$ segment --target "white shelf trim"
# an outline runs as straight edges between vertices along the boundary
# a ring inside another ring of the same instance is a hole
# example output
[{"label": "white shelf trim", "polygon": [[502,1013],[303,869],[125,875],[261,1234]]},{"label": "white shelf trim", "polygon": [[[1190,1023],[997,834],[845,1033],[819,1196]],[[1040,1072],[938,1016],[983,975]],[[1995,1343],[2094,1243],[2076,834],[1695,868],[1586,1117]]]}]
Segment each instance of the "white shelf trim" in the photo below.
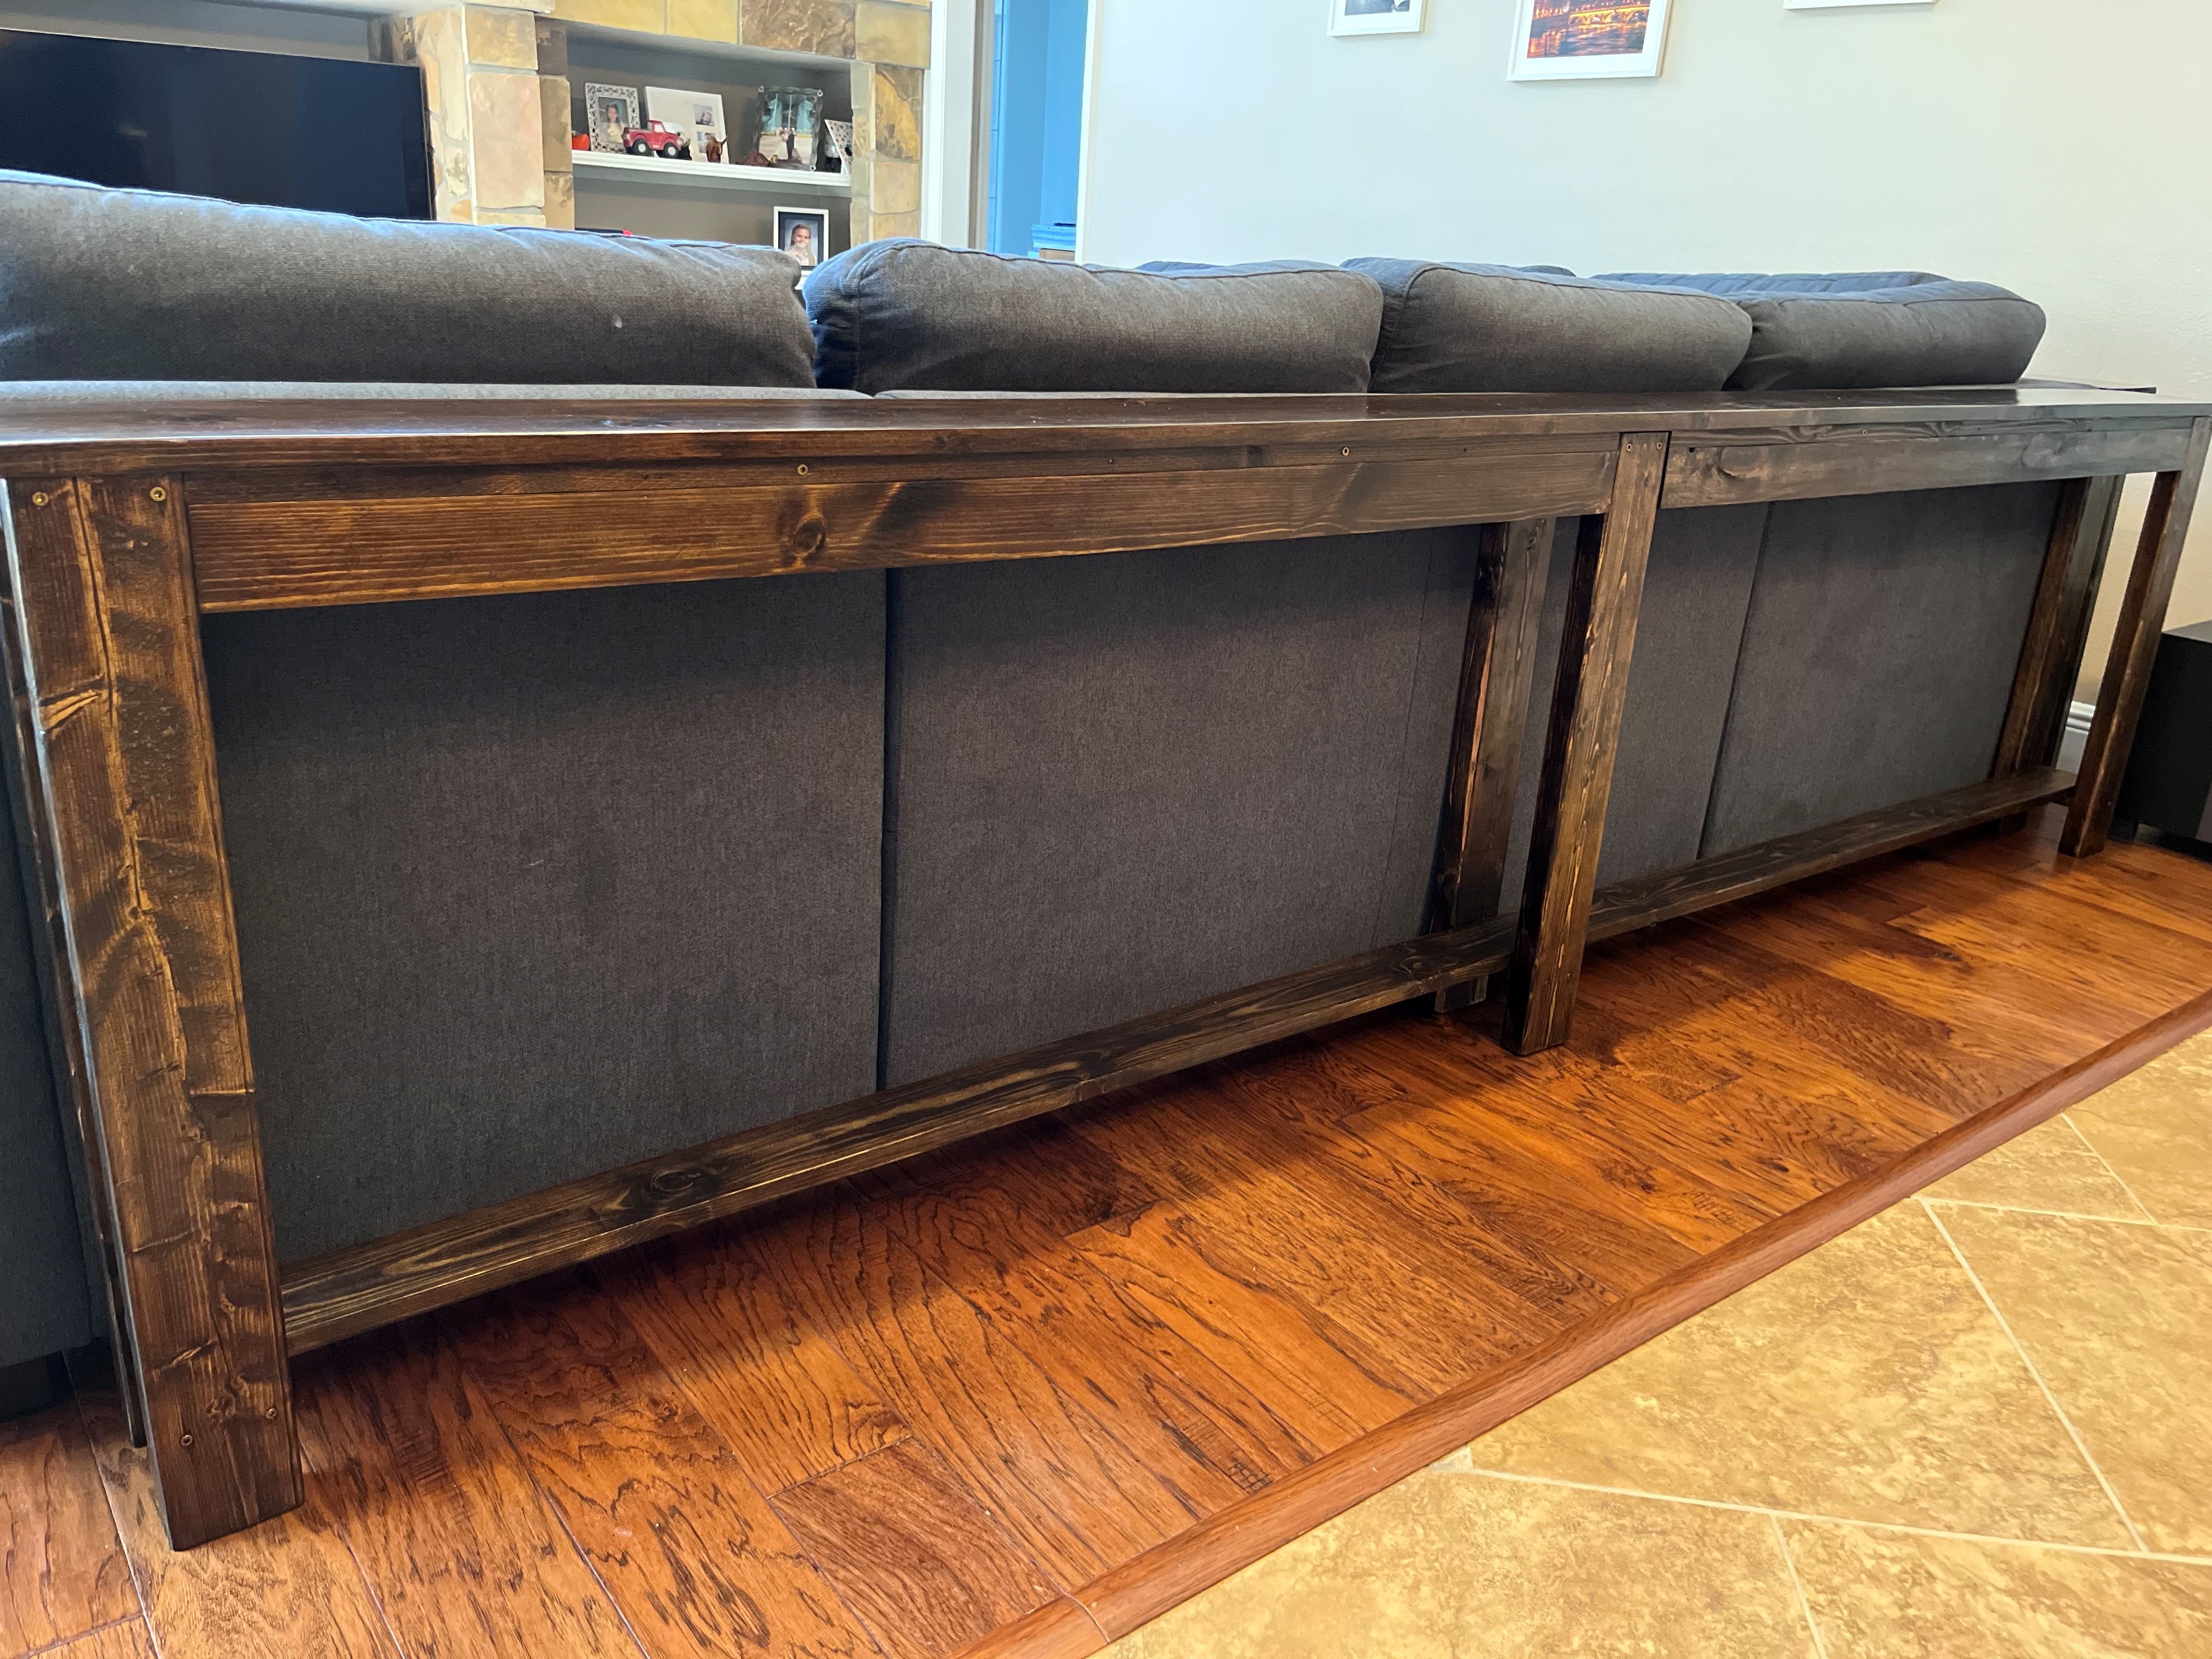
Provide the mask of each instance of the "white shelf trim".
[{"label": "white shelf trim", "polygon": [[572,151],[573,164],[580,171],[602,171],[650,176],[672,184],[723,188],[770,189],[849,194],[852,185],[849,173],[708,163],[594,150]]}]

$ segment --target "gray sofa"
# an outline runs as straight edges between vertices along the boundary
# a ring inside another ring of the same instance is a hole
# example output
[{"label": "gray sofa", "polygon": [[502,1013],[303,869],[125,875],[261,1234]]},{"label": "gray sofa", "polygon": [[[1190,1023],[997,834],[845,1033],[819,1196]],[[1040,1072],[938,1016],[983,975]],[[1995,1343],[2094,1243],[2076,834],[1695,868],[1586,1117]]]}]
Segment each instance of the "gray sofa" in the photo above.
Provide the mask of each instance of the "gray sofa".
[{"label": "gray sofa", "polygon": [[[1409,937],[1424,923],[1474,572],[1473,527],[1060,560],[209,617],[204,636],[279,1255],[291,1262],[566,1179]],[[1613,278],[1406,261],[1102,272],[895,242],[863,246],[812,273],[802,307],[781,255],[463,227],[391,227],[0,176],[0,382],[81,382],[88,396],[234,397],[545,394],[808,398],[1065,392],[1696,392],[1880,371],[1891,385],[2018,377],[2041,315],[2002,291],[1921,279],[1826,294],[1817,279]],[[1658,535],[1605,854],[1607,881],[1985,776],[2055,504],[2045,486],[1668,513]],[[10,889],[0,914],[0,1368],[92,1335],[68,1137],[46,1062],[30,915]]]}]

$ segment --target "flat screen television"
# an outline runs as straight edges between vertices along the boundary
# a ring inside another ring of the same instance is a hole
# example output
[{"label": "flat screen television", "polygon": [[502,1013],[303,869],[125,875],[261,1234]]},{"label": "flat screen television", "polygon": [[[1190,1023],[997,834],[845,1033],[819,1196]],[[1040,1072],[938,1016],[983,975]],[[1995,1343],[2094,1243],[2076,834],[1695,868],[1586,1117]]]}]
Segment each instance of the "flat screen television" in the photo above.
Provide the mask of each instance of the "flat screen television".
[{"label": "flat screen television", "polygon": [[431,197],[421,71],[410,66],[0,29],[0,167],[64,176],[105,185],[210,196],[245,203],[398,218],[428,218]]}]

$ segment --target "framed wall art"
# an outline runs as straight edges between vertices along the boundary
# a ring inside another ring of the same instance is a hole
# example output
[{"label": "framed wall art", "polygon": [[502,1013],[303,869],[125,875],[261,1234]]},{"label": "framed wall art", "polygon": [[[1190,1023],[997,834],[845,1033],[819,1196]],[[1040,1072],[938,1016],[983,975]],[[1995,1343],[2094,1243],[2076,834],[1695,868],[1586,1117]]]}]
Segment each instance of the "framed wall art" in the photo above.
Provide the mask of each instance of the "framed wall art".
[{"label": "framed wall art", "polygon": [[1650,77],[1661,73],[1671,0],[1518,0],[1510,72],[1514,80]]},{"label": "framed wall art", "polygon": [[1419,33],[1424,25],[1426,0],[1330,0],[1330,33],[1339,36]]}]

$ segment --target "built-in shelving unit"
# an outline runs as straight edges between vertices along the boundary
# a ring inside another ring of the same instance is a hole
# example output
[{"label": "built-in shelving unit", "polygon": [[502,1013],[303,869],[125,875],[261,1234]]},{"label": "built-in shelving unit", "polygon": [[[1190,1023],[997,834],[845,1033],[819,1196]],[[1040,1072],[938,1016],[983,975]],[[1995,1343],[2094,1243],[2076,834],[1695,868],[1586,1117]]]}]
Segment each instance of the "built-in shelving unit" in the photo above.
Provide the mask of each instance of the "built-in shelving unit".
[{"label": "built-in shelving unit", "polygon": [[851,177],[845,173],[685,161],[595,150],[576,150],[572,155],[575,167],[586,172],[602,170],[652,175],[656,181],[709,188],[765,188],[775,191],[812,191],[850,194]]}]

